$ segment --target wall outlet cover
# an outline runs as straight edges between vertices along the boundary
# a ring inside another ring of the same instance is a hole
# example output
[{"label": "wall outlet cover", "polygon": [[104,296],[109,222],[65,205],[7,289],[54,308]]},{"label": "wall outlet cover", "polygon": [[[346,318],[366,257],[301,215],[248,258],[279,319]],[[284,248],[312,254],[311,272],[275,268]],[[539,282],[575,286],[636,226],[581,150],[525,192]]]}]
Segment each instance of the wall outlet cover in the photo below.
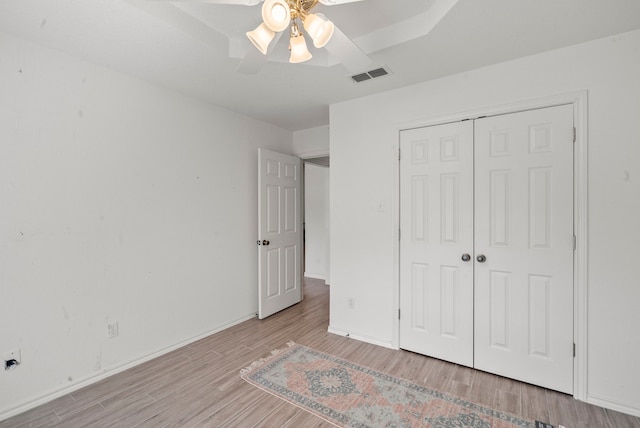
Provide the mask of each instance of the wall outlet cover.
[{"label": "wall outlet cover", "polygon": [[114,322],[107,324],[107,329],[108,337],[110,338],[114,338],[118,336],[119,334],[119,329],[118,322]]}]

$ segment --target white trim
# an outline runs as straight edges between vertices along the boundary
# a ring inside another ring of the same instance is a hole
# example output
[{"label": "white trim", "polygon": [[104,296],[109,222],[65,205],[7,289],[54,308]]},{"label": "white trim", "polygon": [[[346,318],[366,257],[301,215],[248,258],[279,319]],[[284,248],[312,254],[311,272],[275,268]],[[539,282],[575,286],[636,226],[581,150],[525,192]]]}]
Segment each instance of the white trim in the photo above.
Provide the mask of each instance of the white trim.
[{"label": "white trim", "polygon": [[347,337],[363,342],[395,350],[398,350],[398,348],[393,346],[393,344],[373,337],[364,335],[360,335],[356,333],[348,332],[344,330],[337,329],[329,326],[327,331],[332,334],[335,334],[340,336]]},{"label": "white trim", "polygon": [[[400,146],[399,133],[404,130],[453,122],[485,116],[492,116],[561,105],[572,104],[574,108],[574,125],[578,131],[574,149],[574,232],[577,238],[576,250],[574,256],[574,341],[576,345],[576,356],[574,360],[574,398],[593,403],[587,396],[588,354],[587,340],[588,316],[588,258],[588,179],[587,120],[588,92],[584,90],[574,92],[463,112],[449,114],[437,117],[404,122],[395,124],[398,137],[394,143],[393,165],[394,185],[392,192],[392,219],[394,236],[398,236],[400,224],[400,206],[399,183],[400,165],[397,154]],[[395,314],[399,310],[400,274],[399,239],[394,239],[393,255],[394,259],[394,292]],[[394,336],[391,345],[399,349],[400,324],[394,316]]]},{"label": "white trim", "polygon": [[307,159],[311,159],[319,157],[326,157],[330,156],[329,149],[330,148],[325,148],[327,149],[320,149],[307,151],[299,153],[297,153],[294,155],[304,160]]},{"label": "white trim", "polygon": [[574,145],[574,232],[576,236],[576,249],[574,257],[574,339],[576,346],[576,357],[574,361],[574,397],[579,400],[587,401],[588,363],[587,329],[588,325],[588,122],[588,94],[586,90],[575,94],[573,99],[574,111],[574,125],[576,129],[576,141]]},{"label": "white trim", "polygon": [[317,279],[326,281],[326,279],[324,275],[308,273],[306,271],[304,274],[304,277],[313,279]]},{"label": "white trim", "polygon": [[391,201],[391,214],[393,229],[393,247],[392,251],[393,257],[393,283],[392,285],[394,289],[393,296],[392,331],[392,344],[395,349],[400,349],[399,344],[400,322],[398,314],[400,309],[400,286],[399,282],[400,276],[400,195],[400,132],[402,128],[396,129],[396,139],[391,158],[392,164],[393,177]]},{"label": "white trim", "polygon": [[60,389],[55,390],[40,397],[14,408],[8,410],[0,414],[0,421],[4,420],[33,409],[41,405],[95,383],[131,368],[156,358],[224,330],[251,319],[256,318],[256,314],[253,313],[227,324],[186,340],[143,357],[108,370],[99,374],[86,377],[70,386]]},{"label": "white trim", "polygon": [[604,396],[596,394],[588,394],[586,401],[591,404],[606,408],[633,416],[640,417],[640,408],[636,405],[621,402],[609,397]]}]

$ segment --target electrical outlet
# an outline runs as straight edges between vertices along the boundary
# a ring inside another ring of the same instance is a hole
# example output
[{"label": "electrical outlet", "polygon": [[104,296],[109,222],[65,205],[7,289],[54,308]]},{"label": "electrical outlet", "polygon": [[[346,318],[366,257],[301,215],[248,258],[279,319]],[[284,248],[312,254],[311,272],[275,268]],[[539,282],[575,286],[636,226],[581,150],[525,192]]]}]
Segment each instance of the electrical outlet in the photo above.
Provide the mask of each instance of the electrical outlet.
[{"label": "electrical outlet", "polygon": [[21,354],[20,349],[16,349],[5,353],[3,360],[4,360],[4,370],[13,370],[17,368],[21,363]]},{"label": "electrical outlet", "polygon": [[349,297],[347,303],[349,309],[354,309],[355,307],[355,299],[351,297]]},{"label": "electrical outlet", "polygon": [[118,336],[119,334],[119,327],[118,322],[107,323],[107,329],[108,337],[110,338],[114,338]]}]

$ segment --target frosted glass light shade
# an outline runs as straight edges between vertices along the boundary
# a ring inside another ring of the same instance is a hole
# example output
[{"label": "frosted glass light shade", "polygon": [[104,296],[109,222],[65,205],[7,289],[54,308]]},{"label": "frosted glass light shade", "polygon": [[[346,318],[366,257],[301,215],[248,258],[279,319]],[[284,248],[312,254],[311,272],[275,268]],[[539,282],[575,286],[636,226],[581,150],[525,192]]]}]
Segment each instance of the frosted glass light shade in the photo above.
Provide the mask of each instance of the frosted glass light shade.
[{"label": "frosted glass light shade", "polygon": [[288,28],[291,18],[289,6],[285,0],[265,0],[262,9],[262,18],[267,27],[274,32],[279,32]]},{"label": "frosted glass light shade", "polygon": [[304,28],[311,37],[316,48],[322,48],[329,42],[333,34],[335,27],[331,21],[323,19],[314,14],[308,14],[304,21]]},{"label": "frosted glass light shade", "polygon": [[275,32],[270,29],[262,22],[255,30],[247,32],[246,34],[249,39],[253,44],[262,54],[266,55],[268,47],[275,35]]},{"label": "frosted glass light shade", "polygon": [[312,54],[308,50],[306,43],[302,34],[290,37],[290,43],[291,53],[289,63],[300,63],[308,60],[312,58]]}]

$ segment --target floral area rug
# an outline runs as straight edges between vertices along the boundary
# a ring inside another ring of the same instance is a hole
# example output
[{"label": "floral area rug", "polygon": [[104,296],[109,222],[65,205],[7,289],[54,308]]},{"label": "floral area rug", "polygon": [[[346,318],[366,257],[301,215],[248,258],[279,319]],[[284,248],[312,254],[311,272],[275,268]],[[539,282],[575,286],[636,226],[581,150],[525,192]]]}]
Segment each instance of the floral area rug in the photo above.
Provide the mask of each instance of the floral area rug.
[{"label": "floral area rug", "polygon": [[503,428],[524,427],[534,428],[534,423],[431,389],[353,363],[294,343],[289,343],[287,349],[273,351],[270,357],[258,361],[241,371],[241,377],[251,384],[314,414],[339,427],[443,427]]}]

